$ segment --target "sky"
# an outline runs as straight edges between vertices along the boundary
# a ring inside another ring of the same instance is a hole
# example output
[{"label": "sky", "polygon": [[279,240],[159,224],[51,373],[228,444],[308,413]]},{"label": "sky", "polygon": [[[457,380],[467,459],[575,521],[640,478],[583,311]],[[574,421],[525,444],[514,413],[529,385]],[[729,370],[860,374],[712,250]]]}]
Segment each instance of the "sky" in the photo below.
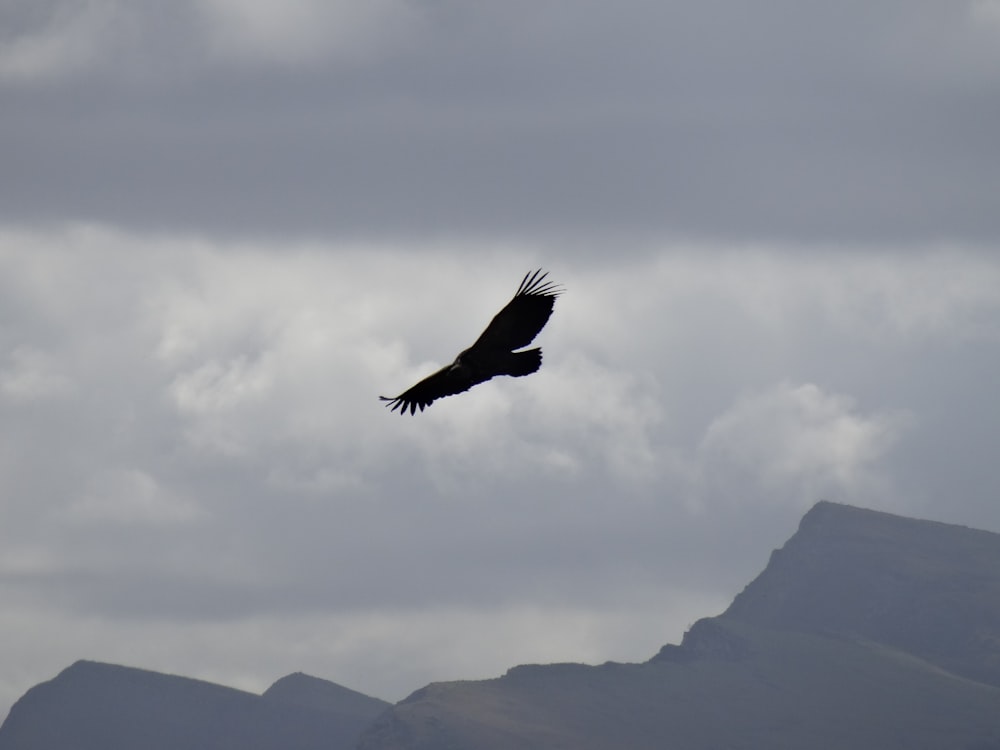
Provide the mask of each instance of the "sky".
[{"label": "sky", "polygon": [[[998,0],[887,0],[883,2],[560,0],[471,4],[449,0],[1,0],[0,5],[0,634],[0,717],[25,690],[83,657],[190,676],[256,691],[298,670],[395,702],[431,681],[496,677],[517,663],[644,661],[702,617],[719,614],[794,531],[804,511],[822,499],[1000,532],[996,379],[1000,364],[1000,8]],[[539,339],[545,364],[530,378],[498,378],[410,417],[388,412],[376,396],[395,396],[467,347],[535,267],[566,288]]]}]

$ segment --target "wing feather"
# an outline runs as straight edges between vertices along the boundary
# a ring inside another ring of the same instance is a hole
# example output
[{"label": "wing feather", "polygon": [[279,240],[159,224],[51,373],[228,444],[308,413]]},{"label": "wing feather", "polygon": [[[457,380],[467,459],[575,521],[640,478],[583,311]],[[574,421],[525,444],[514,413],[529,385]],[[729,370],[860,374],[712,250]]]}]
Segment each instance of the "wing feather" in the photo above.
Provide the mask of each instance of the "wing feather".
[{"label": "wing feather", "polygon": [[463,392],[467,390],[478,382],[469,377],[461,371],[449,365],[426,377],[395,398],[379,396],[380,400],[387,401],[391,411],[399,410],[401,415],[408,412],[413,415],[418,408],[422,411],[434,401],[443,397]]},{"label": "wing feather", "polygon": [[529,345],[546,324],[552,312],[556,298],[562,293],[562,287],[552,282],[546,282],[547,273],[539,269],[525,275],[514,297],[493,319],[473,345],[473,349],[484,348],[507,351],[518,349]]}]

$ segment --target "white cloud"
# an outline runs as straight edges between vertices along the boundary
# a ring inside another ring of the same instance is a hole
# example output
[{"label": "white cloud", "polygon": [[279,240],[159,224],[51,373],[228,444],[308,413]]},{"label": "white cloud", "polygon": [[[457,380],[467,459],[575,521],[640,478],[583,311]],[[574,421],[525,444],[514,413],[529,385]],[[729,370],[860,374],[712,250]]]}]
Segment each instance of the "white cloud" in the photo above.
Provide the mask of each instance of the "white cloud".
[{"label": "white cloud", "polygon": [[309,63],[331,58],[363,59],[383,53],[411,34],[418,19],[412,3],[402,0],[366,0],[362,3],[351,0],[194,0],[196,10],[205,21],[209,45],[223,58],[285,64]]},{"label": "white cloud", "polygon": [[[80,634],[35,660],[53,673],[78,657],[98,658],[260,686],[297,668],[394,698],[428,680],[496,673],[521,660],[644,658],[672,636],[662,624],[678,622],[677,632],[742,585],[806,505],[821,497],[884,507],[899,493],[898,479],[950,478],[912,448],[922,440],[943,457],[961,455],[969,429],[984,438],[994,429],[984,397],[993,384],[967,377],[988,359],[997,314],[993,257],[968,253],[901,255],[671,247],[606,266],[542,246],[222,242],[136,234],[105,227],[0,232],[0,292],[4,431],[0,438],[0,590],[26,614],[7,612],[0,661],[12,662],[34,619],[43,632]],[[567,288],[538,342],[545,350],[544,368],[531,378],[495,380],[406,418],[389,412],[375,397],[398,392],[469,344],[513,292],[523,272],[540,264]],[[699,589],[689,595],[673,596],[695,577]],[[950,498],[946,519],[967,507]],[[49,675],[34,671],[19,690]]]},{"label": "white cloud", "polygon": [[935,250],[913,250],[896,254],[859,253],[841,266],[836,261],[826,260],[803,290],[803,302],[810,295],[816,295],[824,312],[833,322],[850,328],[854,333],[868,338],[914,342],[935,338],[942,340],[960,339],[998,341],[1000,334],[992,323],[993,317],[1000,308],[1000,266],[989,252],[974,253],[957,248],[943,247]]},{"label": "white cloud", "polygon": [[272,379],[267,362],[259,360],[251,363],[245,355],[222,362],[213,359],[192,371],[180,373],[171,385],[170,391],[178,408],[183,412],[196,415],[200,414],[227,411],[251,400],[259,400],[265,398]]},{"label": "white cloud", "polygon": [[149,3],[112,0],[13,0],[14,7],[7,9],[7,24],[0,50],[0,79],[35,82],[74,76],[99,69],[128,77],[221,62],[289,65],[316,64],[331,60],[362,61],[392,53],[409,43],[421,25],[420,15],[409,0],[244,0],[182,0],[163,6]]},{"label": "white cloud", "polygon": [[73,383],[70,377],[60,371],[60,366],[47,353],[24,345],[16,347],[10,352],[6,366],[0,367],[0,394],[13,401],[31,401],[69,395],[73,389]]},{"label": "white cloud", "polygon": [[74,523],[118,524],[127,525],[153,525],[187,523],[205,517],[205,511],[195,503],[178,497],[166,490],[149,474],[137,469],[99,469],[90,480],[89,485],[78,499],[72,501],[58,516],[63,520]]},{"label": "white cloud", "polygon": [[116,0],[62,0],[38,3],[28,0],[36,12],[28,13],[29,8],[25,7],[24,15],[33,18],[41,17],[41,22],[32,27],[7,31],[10,37],[0,46],[0,78],[27,80],[52,78],[89,66],[109,53],[130,26],[130,14],[127,3]]},{"label": "white cloud", "polygon": [[661,474],[661,459],[656,436],[662,417],[655,378],[637,368],[622,363],[600,364],[590,357],[577,352],[562,352],[563,357],[550,365],[545,378],[539,378],[524,411],[531,413],[536,429],[543,432],[539,441],[541,452],[537,457],[558,467],[571,464],[584,476],[600,466],[626,481],[649,482]]},{"label": "white cloud", "polygon": [[789,502],[805,508],[825,497],[832,499],[871,497],[879,476],[878,462],[901,436],[913,419],[905,412],[860,414],[855,401],[847,396],[827,393],[814,384],[782,383],[763,392],[742,397],[735,405],[709,425],[699,449],[703,482],[731,495],[730,502]]}]

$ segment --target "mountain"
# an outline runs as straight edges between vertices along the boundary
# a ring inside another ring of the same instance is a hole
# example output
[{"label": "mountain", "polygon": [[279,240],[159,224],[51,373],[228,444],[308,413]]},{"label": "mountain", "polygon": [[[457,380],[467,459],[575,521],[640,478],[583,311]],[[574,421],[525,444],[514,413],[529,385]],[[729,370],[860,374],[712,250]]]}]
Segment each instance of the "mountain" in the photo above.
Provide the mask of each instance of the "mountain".
[{"label": "mountain", "polygon": [[660,750],[664,748],[750,750],[885,750],[1000,750],[1000,535],[824,502],[805,514],[797,531],[721,615],[696,621],[679,645],[668,644],[645,663],[523,665],[497,679],[429,684],[394,706],[300,672],[280,679],[260,696],[201,681],[125,667],[81,661],[24,694],[0,728],[0,750],[121,750],[128,749],[353,750]]},{"label": "mountain", "polygon": [[298,672],[279,679],[261,695],[265,700],[283,704],[300,706],[317,710],[338,718],[345,722],[356,722],[367,717],[373,718],[391,705],[387,702],[366,695],[334,683]]},{"label": "mountain", "polygon": [[822,501],[802,518],[799,530],[782,549],[774,551],[764,572],[737,597],[721,618],[768,628],[837,635],[878,643],[909,654],[961,676],[1000,687],[1000,535],[959,526],[901,517]]},{"label": "mountain", "polygon": [[361,738],[360,750],[441,750],[446,747],[485,750],[590,750],[683,748],[687,750],[781,748],[880,750],[887,748],[970,750],[1000,750],[1000,535],[823,502],[808,511],[796,533],[722,615],[697,621],[678,645],[668,645],[645,664],[520,666],[493,680],[430,684],[380,716]]},{"label": "mountain", "polygon": [[300,673],[280,679],[262,696],[202,681],[116,665],[79,660],[50,681],[32,687],[13,707],[0,729],[0,750],[160,750],[234,748],[245,750],[345,750],[353,748],[362,729],[390,704]]}]

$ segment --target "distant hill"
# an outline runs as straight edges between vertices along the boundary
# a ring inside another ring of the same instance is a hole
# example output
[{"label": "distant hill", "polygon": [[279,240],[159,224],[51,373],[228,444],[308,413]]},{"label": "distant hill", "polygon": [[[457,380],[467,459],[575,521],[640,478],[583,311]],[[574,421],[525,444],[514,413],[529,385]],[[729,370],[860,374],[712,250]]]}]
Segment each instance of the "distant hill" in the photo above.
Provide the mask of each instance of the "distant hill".
[{"label": "distant hill", "polygon": [[805,515],[796,534],[771,559],[765,571],[741,593],[722,616],[697,621],[678,646],[669,645],[644,664],[521,666],[494,680],[431,684],[382,715],[361,739],[360,750],[438,750],[451,747],[484,750],[595,750],[683,748],[881,750],[890,747],[935,750],[1000,750],[1000,535],[822,502]]},{"label": "distant hill", "polygon": [[325,681],[299,674],[280,679],[262,696],[197,680],[109,664],[78,661],[50,681],[34,686],[14,705],[0,729],[0,750],[207,750],[237,748],[244,750],[345,750],[353,748],[362,729],[390,704]]},{"label": "distant hill", "polygon": [[718,750],[886,750],[1000,750],[1000,535],[823,502],[806,513],[798,530],[722,615],[697,621],[678,645],[666,645],[645,664],[565,664],[517,666],[498,679],[430,684],[394,706],[300,672],[280,679],[261,696],[182,677],[93,662],[77,662],[52,680],[33,687],[14,706],[0,730],[0,750],[230,750],[466,750]]},{"label": "distant hill", "polygon": [[391,705],[386,702],[366,695],[334,683],[298,672],[279,679],[266,690],[262,696],[266,701],[314,709],[344,721],[357,723],[359,717],[370,717],[381,712]]}]

